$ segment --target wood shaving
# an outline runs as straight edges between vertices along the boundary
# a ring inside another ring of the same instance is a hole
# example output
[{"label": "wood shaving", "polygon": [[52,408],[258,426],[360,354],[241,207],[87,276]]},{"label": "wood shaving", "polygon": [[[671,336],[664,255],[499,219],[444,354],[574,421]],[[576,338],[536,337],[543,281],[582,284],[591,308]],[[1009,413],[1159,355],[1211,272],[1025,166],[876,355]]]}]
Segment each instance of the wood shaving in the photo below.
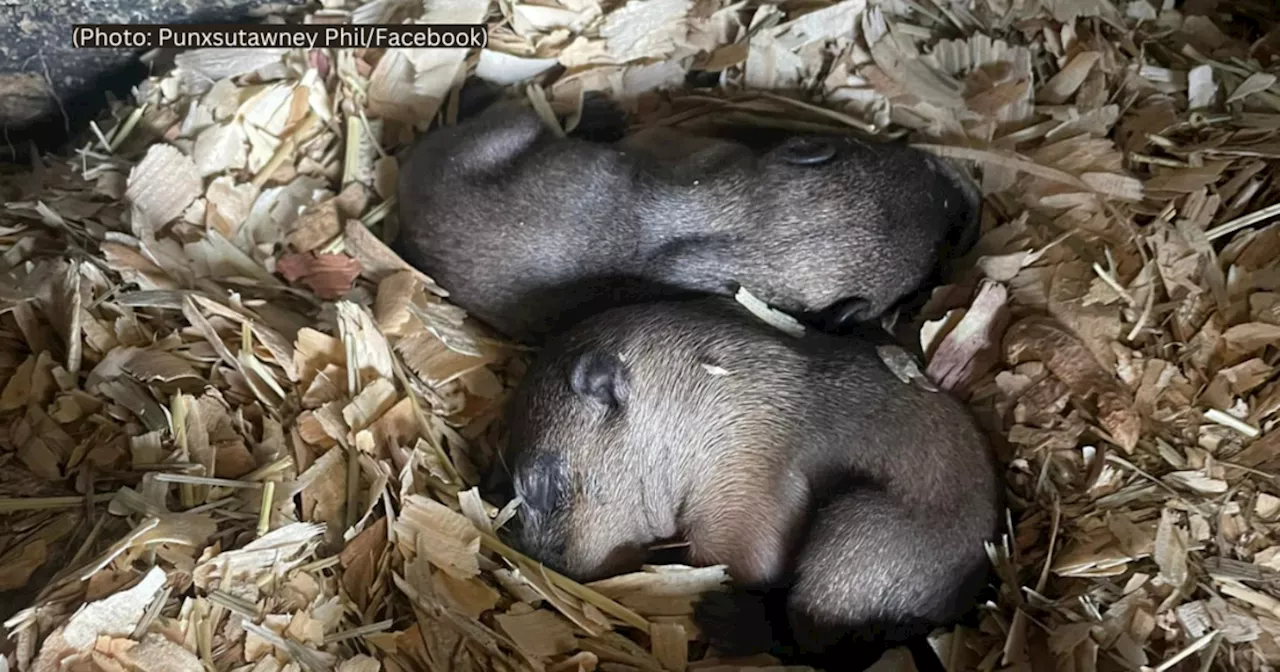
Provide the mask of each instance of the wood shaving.
[{"label": "wood shaving", "polygon": [[997,358],[995,353],[996,339],[1005,320],[1004,309],[1008,293],[1002,284],[987,283],[982,286],[970,307],[949,332],[942,336],[936,347],[930,347],[932,343],[922,343],[926,351],[932,353],[925,372],[942,390],[963,390],[992,366]]},{"label": "wood shaving", "polygon": [[791,336],[798,337],[804,335],[805,329],[800,322],[790,315],[769,306],[744,287],[740,287],[734,298],[760,319],[771,326]]},{"label": "wood shaving", "polygon": [[193,160],[172,145],[156,144],[151,147],[141,162],[129,172],[126,197],[140,212],[149,227],[153,229],[161,226],[178,217],[194,199],[203,193],[201,177]]},{"label": "wood shaving", "polygon": [[123,635],[131,632],[141,617],[145,608],[166,581],[164,570],[153,567],[135,587],[116,593],[99,601],[88,604],[69,620],[62,634],[66,644],[73,649],[82,649],[92,644],[97,637],[103,635]]},{"label": "wood shaving", "polygon": [[670,54],[683,39],[688,30],[685,16],[693,4],[690,0],[657,0],[645,1],[631,0],[622,7],[608,15],[601,27],[600,34],[606,41],[606,49],[615,62],[621,63],[631,61],[662,58]]},{"label": "wood shaving", "polygon": [[1058,323],[1046,318],[1030,317],[1011,325],[1005,335],[1005,353],[1007,361],[1014,365],[1033,360],[1042,361],[1048,370],[1068,386],[1081,401],[1096,396],[1100,421],[1126,452],[1132,452],[1140,436],[1141,418],[1134,412],[1132,397],[1115,379],[1107,375],[1083,344]]}]

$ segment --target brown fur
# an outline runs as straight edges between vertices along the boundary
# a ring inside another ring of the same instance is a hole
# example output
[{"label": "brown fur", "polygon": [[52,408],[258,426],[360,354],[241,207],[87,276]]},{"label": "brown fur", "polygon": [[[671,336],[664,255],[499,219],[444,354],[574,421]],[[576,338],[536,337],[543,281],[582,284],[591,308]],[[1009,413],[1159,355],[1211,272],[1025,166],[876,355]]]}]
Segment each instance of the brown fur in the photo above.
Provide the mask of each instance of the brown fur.
[{"label": "brown fur", "polygon": [[788,586],[787,609],[802,646],[820,650],[833,637],[902,625],[903,638],[956,618],[970,607],[988,563],[982,543],[995,537],[1002,490],[989,444],[962,403],[902,382],[883,365],[871,341],[812,333],[798,340],[763,324],[730,299],[708,299],[621,307],[590,318],[549,343],[530,368],[511,402],[510,462],[516,492],[526,499],[517,544],[549,565],[583,581],[633,568],[649,544],[678,535],[690,541],[690,559],[697,564],[725,563],[736,582],[746,586]]},{"label": "brown fur", "polygon": [[776,147],[757,148],[724,139],[694,136],[669,128],[650,128],[614,144],[555,136],[531,109],[507,100],[455,126],[432,130],[412,151],[399,176],[400,230],[393,247],[404,259],[433,276],[461,307],[511,338],[532,343],[577,320],[616,305],[693,294],[731,294],[740,282],[763,300],[792,313],[847,313],[853,319],[873,319],[915,289],[934,269],[948,244],[963,248],[976,230],[979,199],[973,184],[945,161],[903,145],[841,138],[789,137]]}]

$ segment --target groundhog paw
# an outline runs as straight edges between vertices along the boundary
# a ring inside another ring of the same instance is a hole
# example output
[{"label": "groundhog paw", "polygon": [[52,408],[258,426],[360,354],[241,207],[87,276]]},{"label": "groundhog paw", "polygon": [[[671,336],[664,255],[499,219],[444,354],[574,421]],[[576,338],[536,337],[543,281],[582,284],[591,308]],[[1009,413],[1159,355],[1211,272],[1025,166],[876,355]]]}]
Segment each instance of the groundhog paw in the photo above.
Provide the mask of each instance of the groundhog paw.
[{"label": "groundhog paw", "polygon": [[723,654],[734,657],[747,656],[765,652],[771,649],[774,643],[774,636],[769,621],[769,614],[762,597],[753,591],[732,590],[727,592],[713,592],[705,594],[694,607],[694,619],[705,641]]}]

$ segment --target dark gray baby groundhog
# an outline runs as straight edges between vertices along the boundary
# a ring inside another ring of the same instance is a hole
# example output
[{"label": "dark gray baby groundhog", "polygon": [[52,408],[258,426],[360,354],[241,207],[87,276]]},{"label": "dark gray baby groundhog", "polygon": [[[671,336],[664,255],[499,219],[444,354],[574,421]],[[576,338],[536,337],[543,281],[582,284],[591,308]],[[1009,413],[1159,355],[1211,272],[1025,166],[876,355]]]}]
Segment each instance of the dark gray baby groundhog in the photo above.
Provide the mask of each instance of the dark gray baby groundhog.
[{"label": "dark gray baby groundhog", "polygon": [[[985,585],[989,563],[983,544],[996,536],[1003,490],[989,443],[966,408],[952,397],[900,381],[883,363],[872,340],[810,332],[798,339],[763,323],[730,298],[710,297],[698,300],[641,304],[605,311],[552,339],[531,366],[511,401],[508,457],[515,493],[524,499],[514,544],[551,567],[584,582],[636,568],[653,542],[683,537],[693,564],[726,564],[735,583],[744,588],[783,586],[781,623],[800,653],[915,639],[964,615]],[[727,612],[702,608],[701,615],[731,620],[699,624],[717,647],[749,652],[759,632]]]},{"label": "dark gray baby groundhog", "polygon": [[764,147],[654,127],[612,143],[557,136],[530,107],[504,100],[456,125],[430,131],[412,150],[399,175],[400,231],[392,247],[407,261],[435,278],[456,304],[517,342],[540,343],[549,333],[614,305],[696,294],[731,294],[739,284],[775,307],[834,327],[874,318],[917,288],[949,250],[965,250],[976,238],[981,197],[973,183],[947,161],[901,144],[832,137],[794,136]]}]

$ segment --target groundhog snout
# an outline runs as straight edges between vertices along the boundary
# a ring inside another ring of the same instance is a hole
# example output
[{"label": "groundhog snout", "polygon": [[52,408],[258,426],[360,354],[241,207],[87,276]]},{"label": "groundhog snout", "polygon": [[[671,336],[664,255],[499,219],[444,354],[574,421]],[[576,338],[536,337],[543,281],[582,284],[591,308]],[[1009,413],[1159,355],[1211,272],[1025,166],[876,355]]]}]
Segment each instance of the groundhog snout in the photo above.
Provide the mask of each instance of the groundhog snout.
[{"label": "groundhog snout", "polygon": [[564,524],[564,519],[546,522],[536,519],[523,518],[515,520],[510,543],[515,549],[549,569],[580,582],[594,581],[638,569],[647,557],[646,547],[639,543],[610,541],[578,536]]},{"label": "groundhog snout", "polygon": [[564,562],[567,540],[563,534],[526,516],[522,516],[513,521],[515,529],[510,541],[516,550],[549,568],[559,573],[568,575]]},{"label": "groundhog snout", "polygon": [[950,213],[949,222],[951,227],[947,232],[945,244],[947,252],[954,257],[966,254],[977,244],[981,231],[982,192],[976,182],[966,173],[943,157],[931,157],[927,158],[941,178],[936,187],[930,194],[930,198],[936,200],[944,212]]},{"label": "groundhog snout", "polygon": [[558,571],[562,574],[582,583],[600,580],[640,569],[647,556],[647,550],[641,545],[628,543],[616,546],[608,550],[601,559],[597,550],[581,556],[572,553],[562,556]]}]

